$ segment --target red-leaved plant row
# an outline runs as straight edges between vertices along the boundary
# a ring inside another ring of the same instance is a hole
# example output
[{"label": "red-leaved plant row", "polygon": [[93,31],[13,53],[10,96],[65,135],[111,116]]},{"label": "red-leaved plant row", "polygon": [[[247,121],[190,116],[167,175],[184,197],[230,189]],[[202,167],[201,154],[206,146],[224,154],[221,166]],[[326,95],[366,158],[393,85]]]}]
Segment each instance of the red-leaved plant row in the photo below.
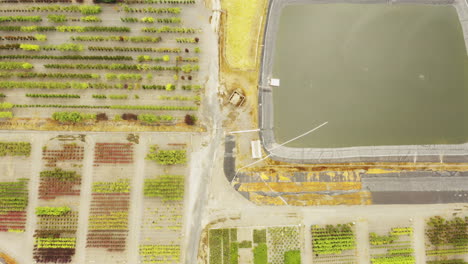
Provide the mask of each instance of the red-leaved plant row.
[{"label": "red-leaved plant row", "polygon": [[43,152],[43,159],[47,161],[46,165],[44,166],[49,167],[56,167],[58,161],[82,161],[84,156],[84,147],[75,145],[76,144],[64,144],[62,149],[60,150],[52,150],[44,149]]},{"label": "red-leaved plant row", "polygon": [[26,216],[26,212],[24,211],[12,211],[5,214],[0,214],[0,232],[6,232],[10,229],[24,230],[25,228]]},{"label": "red-leaved plant row", "polygon": [[[90,219],[94,216],[107,216],[113,213],[122,212],[128,212],[129,206],[129,193],[93,193],[92,198],[90,212]],[[93,230],[89,227],[86,248],[104,248],[108,251],[124,251],[126,246],[126,239],[128,232],[128,227],[124,229],[110,230]]]},{"label": "red-leaved plant row", "polygon": [[133,143],[96,143],[95,156],[94,165],[97,166],[99,164],[128,164],[133,163]]},{"label": "red-leaved plant row", "polygon": [[76,196],[80,194],[80,190],[79,187],[81,183],[81,179],[69,180],[62,180],[50,178],[46,178],[42,177],[40,181],[39,192],[39,198],[47,200],[54,199],[59,196],[72,195]]}]

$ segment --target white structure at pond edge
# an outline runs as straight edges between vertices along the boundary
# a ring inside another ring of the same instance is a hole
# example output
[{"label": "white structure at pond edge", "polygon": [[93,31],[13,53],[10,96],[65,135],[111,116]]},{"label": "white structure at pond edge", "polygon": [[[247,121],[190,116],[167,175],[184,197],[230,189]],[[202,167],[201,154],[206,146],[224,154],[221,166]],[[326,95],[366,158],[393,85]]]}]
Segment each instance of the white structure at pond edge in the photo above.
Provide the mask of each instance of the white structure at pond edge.
[{"label": "white structure at pond edge", "polygon": [[280,79],[274,79],[274,78],[270,80],[270,85],[272,86],[279,87],[280,85]]}]

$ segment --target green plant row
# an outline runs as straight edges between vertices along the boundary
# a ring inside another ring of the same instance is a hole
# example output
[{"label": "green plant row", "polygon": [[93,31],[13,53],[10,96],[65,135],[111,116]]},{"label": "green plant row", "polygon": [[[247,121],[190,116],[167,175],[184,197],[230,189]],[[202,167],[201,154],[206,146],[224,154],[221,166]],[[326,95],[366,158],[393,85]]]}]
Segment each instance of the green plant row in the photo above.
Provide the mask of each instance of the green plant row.
[{"label": "green plant row", "polygon": [[118,79],[122,81],[129,80],[142,80],[142,75],[140,74],[130,74],[126,73],[118,74],[112,73],[108,73],[105,75],[107,80],[113,80]]},{"label": "green plant row", "polygon": [[35,214],[38,216],[61,216],[66,214],[70,212],[72,208],[64,206],[66,207],[36,207]]},{"label": "green plant row", "polygon": [[28,55],[17,54],[13,55],[0,55],[0,59],[39,59],[64,60],[132,60],[134,59],[130,56],[105,56],[73,55]]},{"label": "green plant row", "polygon": [[0,78],[8,78],[12,77],[27,78],[72,78],[91,79],[95,79],[100,78],[100,75],[96,74],[80,73],[48,73],[26,72],[0,72]]},{"label": "green plant row", "polygon": [[26,97],[37,98],[80,98],[80,95],[74,94],[36,94],[29,93],[25,94]]},{"label": "green plant row", "polygon": [[33,67],[34,66],[29,63],[25,62],[8,62],[0,61],[0,69],[2,70],[6,70],[23,69],[32,69]]},{"label": "green plant row", "polygon": [[40,249],[74,249],[76,246],[76,238],[65,238],[45,237],[36,237],[35,242],[36,247]]},{"label": "green plant row", "polygon": [[165,100],[182,101],[200,101],[201,99],[201,97],[199,96],[166,96],[161,95],[157,97],[159,98],[157,99],[161,100]]},{"label": "green plant row", "polygon": [[94,182],[92,187],[92,191],[95,193],[129,193],[130,191],[130,181],[127,179],[121,179],[114,182]]},{"label": "green plant row", "polygon": [[129,32],[132,30],[128,27],[104,26],[0,26],[0,31],[11,31],[32,32],[36,31],[41,32],[49,31],[68,32]]},{"label": "green plant row", "polygon": [[131,13],[137,12],[140,13],[155,13],[160,14],[167,13],[174,14],[178,14],[181,12],[181,8],[177,7],[153,8],[155,7],[136,8],[130,7],[127,5],[122,5],[121,8],[122,8],[124,12]]},{"label": "green plant row", "polygon": [[139,253],[142,258],[143,263],[162,263],[161,261],[165,262],[167,261],[171,263],[174,262],[179,262],[180,258],[180,246],[176,245],[139,245]]},{"label": "green plant row", "polygon": [[33,6],[28,8],[29,11],[36,12],[80,12],[85,15],[97,14],[101,12],[102,11],[101,6],[97,5],[70,5],[66,6],[62,5],[42,5],[40,6]]},{"label": "green plant row", "polygon": [[412,256],[390,256],[392,257],[373,258],[371,259],[371,263],[374,264],[412,264],[416,263],[415,260],[416,259]]},{"label": "green plant row", "polygon": [[431,261],[427,261],[426,264],[468,264],[468,262],[467,262],[462,259],[453,259],[451,260],[441,260]]},{"label": "green plant row", "polygon": [[174,120],[174,117],[169,115],[163,115],[145,114],[141,114],[137,117],[140,121],[149,123],[164,122],[169,122]]},{"label": "green plant row", "polygon": [[158,4],[194,4],[197,2],[194,0],[124,0],[124,3],[130,4],[135,3]]},{"label": "green plant row", "polygon": [[167,53],[180,53],[182,49],[178,48],[169,48],[141,47],[120,47],[116,46],[112,47],[104,46],[88,46],[88,50],[93,51],[109,51],[130,52],[146,52]]},{"label": "green plant row", "polygon": [[87,88],[96,89],[140,89],[138,88],[147,89],[162,89],[170,91],[174,90],[176,88],[174,84],[158,85],[142,85],[138,83],[132,84],[119,84],[99,83],[77,82],[35,82],[13,81],[0,81],[0,88],[5,89],[83,89],[89,89]]},{"label": "green plant row", "polygon": [[153,27],[144,27],[140,30],[143,32],[152,33],[195,33],[199,32],[199,30],[194,28],[177,27],[165,26],[164,26],[162,27],[157,28]]},{"label": "green plant row", "polygon": [[181,86],[182,90],[193,90],[197,91],[201,89],[203,87],[200,85],[183,85]]},{"label": "green plant row", "polygon": [[67,122],[76,123],[89,120],[95,120],[96,118],[96,114],[83,113],[77,112],[56,112],[52,114],[52,119],[59,122]]},{"label": "green plant row", "polygon": [[180,175],[162,175],[154,179],[145,179],[144,186],[144,193],[145,197],[156,197],[160,198],[164,201],[179,201],[183,200],[184,190],[184,176]]},{"label": "green plant row", "polygon": [[441,256],[454,255],[463,254],[467,252],[467,248],[456,248],[454,249],[450,249],[432,250],[427,250],[426,253],[427,256]]},{"label": "green plant row", "polygon": [[81,175],[78,174],[74,171],[69,171],[63,170],[60,168],[56,168],[53,170],[48,170],[40,172],[40,177],[43,178],[52,178],[57,179],[61,181],[75,181],[81,178]]},{"label": "green plant row", "polygon": [[156,66],[152,66],[148,64],[138,64],[134,65],[126,64],[45,64],[44,66],[45,68],[64,69],[84,69],[105,70],[103,69],[112,70],[130,70],[145,71],[149,70],[160,71],[179,71],[181,70],[187,73],[193,71],[197,71],[200,67],[197,65],[189,65],[191,64],[180,66],[162,66],[158,65]]},{"label": "green plant row", "polygon": [[162,106],[142,105],[112,105],[108,108],[111,109],[132,110],[159,110],[178,111],[194,111],[198,110],[198,106]]},{"label": "green plant row", "polygon": [[39,16],[0,16],[0,23],[3,22],[41,22],[42,20],[43,19]]},{"label": "green plant row", "polygon": [[152,145],[151,147],[150,145],[150,150],[146,157],[147,160],[151,160],[156,162],[157,163],[162,165],[166,165],[185,164],[187,161],[186,150],[159,150],[157,145]]},{"label": "green plant row", "polygon": [[12,107],[19,108],[71,108],[94,109],[109,109],[132,110],[151,110],[158,111],[162,110],[171,111],[194,111],[198,110],[198,106],[183,106],[161,105],[72,105],[50,104],[16,104]]},{"label": "green plant row", "polygon": [[43,41],[47,40],[47,36],[42,34],[36,34],[33,36],[0,36],[0,40],[17,41]]},{"label": "green plant row", "polygon": [[197,38],[176,38],[176,42],[179,43],[198,43],[199,41],[199,39]]},{"label": "green plant row", "polygon": [[411,235],[413,232],[413,228],[411,227],[396,227],[391,229],[391,235],[395,235],[399,236],[406,235]]},{"label": "green plant row", "polygon": [[71,40],[76,41],[111,41],[132,42],[138,43],[142,42],[146,42],[157,43],[161,41],[162,39],[161,37],[141,36],[73,36],[72,35]]}]

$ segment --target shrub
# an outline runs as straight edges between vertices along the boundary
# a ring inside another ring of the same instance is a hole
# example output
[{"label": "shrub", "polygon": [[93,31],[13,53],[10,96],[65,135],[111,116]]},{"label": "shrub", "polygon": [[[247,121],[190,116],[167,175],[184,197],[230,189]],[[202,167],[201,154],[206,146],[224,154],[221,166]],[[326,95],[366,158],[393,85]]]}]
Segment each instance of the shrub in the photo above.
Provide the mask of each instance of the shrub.
[{"label": "shrub", "polygon": [[137,120],[137,115],[135,114],[129,113],[125,113],[120,117],[124,120]]},{"label": "shrub", "polygon": [[108,119],[107,115],[104,113],[98,113],[96,116],[96,120],[99,121],[107,121]]},{"label": "shrub", "polygon": [[188,125],[194,125],[196,121],[196,117],[193,115],[187,114],[186,116],[185,114],[184,122]]}]

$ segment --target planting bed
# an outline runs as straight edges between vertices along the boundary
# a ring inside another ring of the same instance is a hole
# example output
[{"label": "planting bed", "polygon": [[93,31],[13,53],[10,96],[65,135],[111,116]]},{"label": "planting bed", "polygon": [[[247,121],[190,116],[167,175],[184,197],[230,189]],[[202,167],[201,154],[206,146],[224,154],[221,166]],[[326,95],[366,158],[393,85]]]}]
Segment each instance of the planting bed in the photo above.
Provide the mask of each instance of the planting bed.
[{"label": "planting bed", "polygon": [[263,264],[301,264],[301,243],[300,237],[301,229],[296,226],[282,226],[280,227],[270,227],[262,229],[246,228],[216,229],[209,230],[208,238],[209,240],[209,263],[212,264],[218,263],[229,264],[248,263]]},{"label": "planting bed", "polygon": [[315,225],[311,227],[312,239],[312,248],[314,263],[357,263],[356,256],[356,246],[355,229],[353,224],[347,223],[348,224],[329,225],[321,226]]},{"label": "planting bed", "polygon": [[426,259],[428,264],[468,263],[468,216],[449,217],[435,216],[426,220],[425,232],[426,238]]},{"label": "planting bed", "polygon": [[[134,168],[133,143],[118,142],[99,142],[95,143],[94,168],[92,190],[92,196],[90,208],[86,249],[87,247],[86,259],[103,263],[125,263],[127,260],[127,239],[129,227],[128,225],[129,217],[131,180],[134,174]],[[110,254],[105,252],[113,252]]]},{"label": "planting bed", "polygon": [[82,140],[72,135],[62,135],[49,139],[42,149],[43,168],[39,175],[38,207],[36,208],[37,224],[34,236],[35,240],[33,252],[33,257],[36,262],[41,263],[67,263],[72,262],[75,252],[77,234],[79,209],[79,200],[84,153],[84,137]]},{"label": "planting bed", "polygon": [[402,224],[402,225],[389,228],[389,225],[378,222],[375,227],[372,227],[372,232],[369,233],[371,264],[391,264],[393,263],[397,264],[412,264],[416,263],[415,261],[413,245],[413,229],[410,223]]},{"label": "planting bed", "polygon": [[26,209],[28,205],[28,184],[30,172],[30,160],[31,144],[28,142],[0,142],[0,172],[2,176],[0,183],[0,232],[25,232],[26,216]]},{"label": "planting bed", "polygon": [[[126,120],[135,125],[152,126],[157,125],[174,126],[186,122],[185,115],[196,116],[200,104],[204,81],[207,75],[207,60],[203,57],[207,41],[203,29],[209,27],[208,18],[199,19],[204,15],[201,4],[196,1],[177,0],[173,1],[148,1],[128,0],[121,4],[111,4],[105,5],[52,1],[48,3],[6,2],[0,3],[0,89],[2,93],[0,108],[1,127],[20,128],[20,118],[40,118],[46,122],[39,122],[36,126],[82,124],[93,125],[99,122],[110,125],[121,124]],[[61,129],[71,129],[68,125]]]},{"label": "planting bed", "polygon": [[146,169],[143,192],[144,196],[143,207],[144,208],[139,251],[140,255],[140,261],[143,263],[181,263],[181,250],[184,201],[185,179],[188,172],[186,164],[187,163],[186,150],[188,142],[181,138],[177,138],[173,141],[167,141],[162,144],[149,146],[145,163]]}]

